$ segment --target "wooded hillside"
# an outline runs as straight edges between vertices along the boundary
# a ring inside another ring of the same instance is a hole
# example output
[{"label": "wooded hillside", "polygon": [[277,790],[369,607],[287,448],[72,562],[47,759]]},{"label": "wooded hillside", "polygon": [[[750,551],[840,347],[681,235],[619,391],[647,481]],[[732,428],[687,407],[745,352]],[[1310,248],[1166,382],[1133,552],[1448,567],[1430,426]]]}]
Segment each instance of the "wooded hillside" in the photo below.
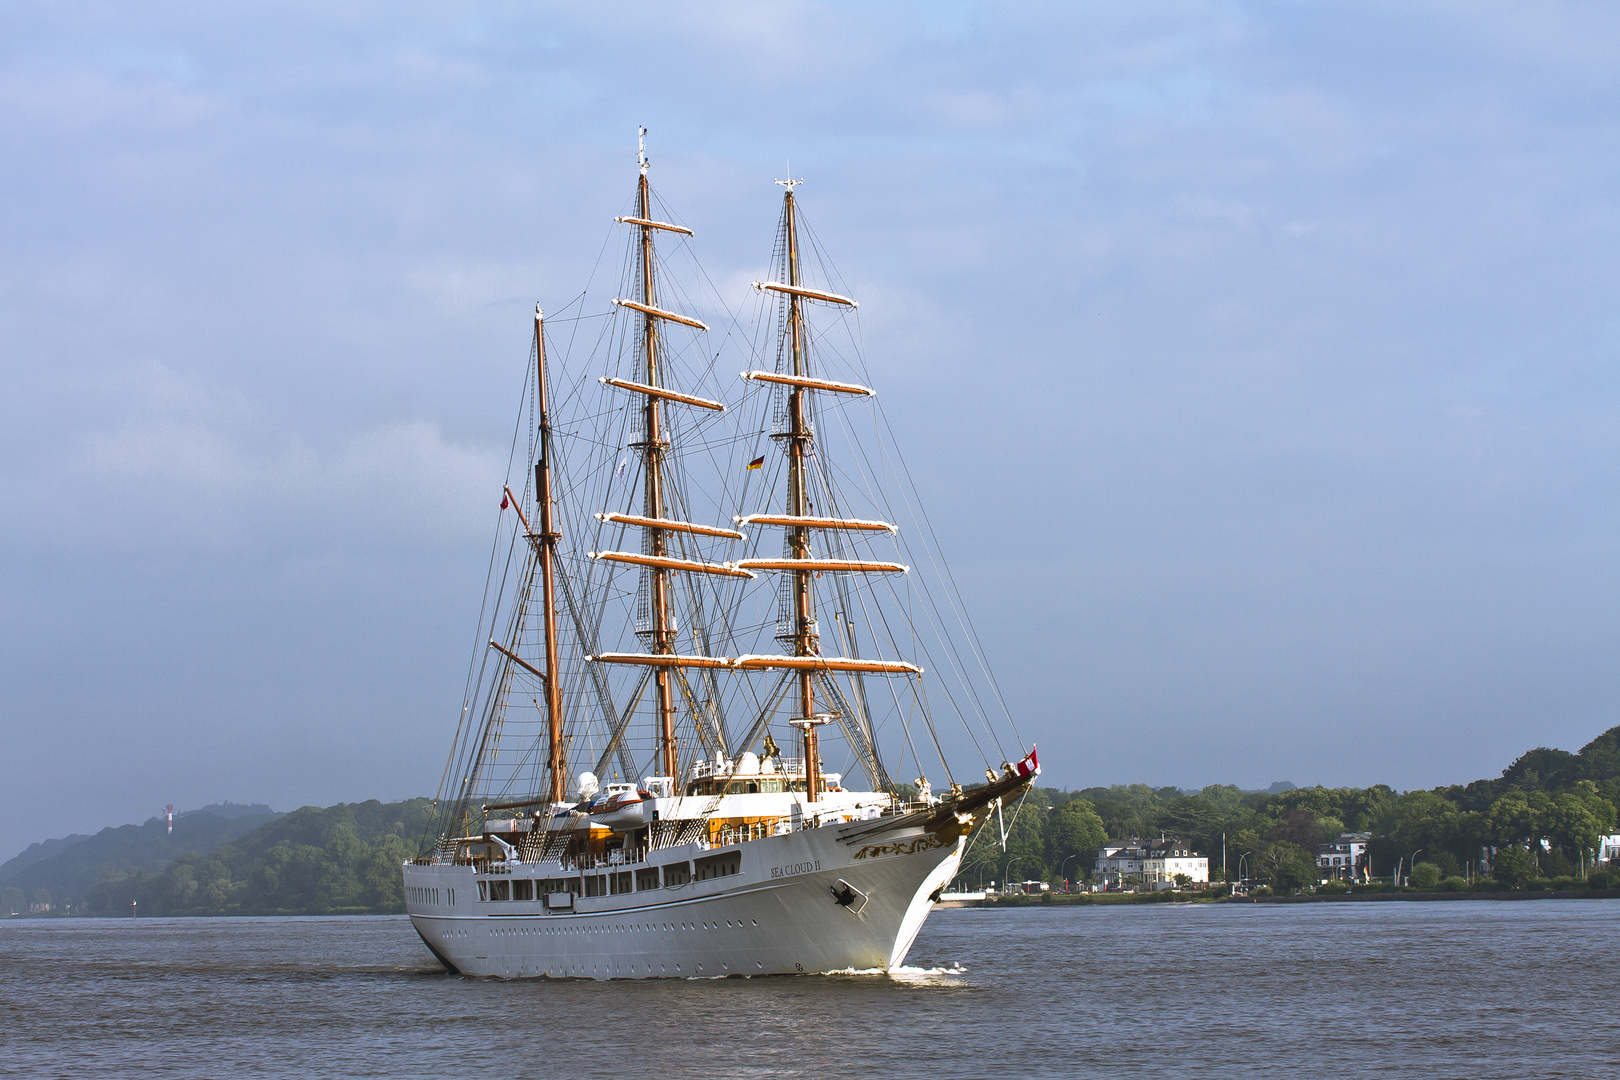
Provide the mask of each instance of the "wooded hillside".
[{"label": "wooded hillside", "polygon": [[1499,849],[1495,864],[1506,884],[1517,888],[1538,877],[1555,878],[1588,869],[1599,837],[1614,831],[1620,798],[1620,728],[1615,726],[1575,753],[1541,747],[1525,753],[1496,779],[1401,794],[1384,785],[1362,788],[1299,788],[1279,793],[1250,793],[1216,784],[1195,792],[1136,784],[1069,792],[1037,787],[1019,806],[1006,809],[1007,849],[1001,850],[996,822],[978,836],[959,880],[975,886],[981,881],[1084,879],[1095,851],[1105,840],[1166,835],[1190,840],[1195,850],[1209,857],[1212,878],[1219,880],[1223,833],[1230,879],[1237,876],[1239,859],[1248,853],[1248,876],[1270,880],[1275,888],[1294,889],[1314,880],[1315,845],[1346,831],[1372,833],[1372,874],[1389,875],[1398,858],[1410,865],[1414,853],[1445,877],[1460,873],[1488,847]]}]

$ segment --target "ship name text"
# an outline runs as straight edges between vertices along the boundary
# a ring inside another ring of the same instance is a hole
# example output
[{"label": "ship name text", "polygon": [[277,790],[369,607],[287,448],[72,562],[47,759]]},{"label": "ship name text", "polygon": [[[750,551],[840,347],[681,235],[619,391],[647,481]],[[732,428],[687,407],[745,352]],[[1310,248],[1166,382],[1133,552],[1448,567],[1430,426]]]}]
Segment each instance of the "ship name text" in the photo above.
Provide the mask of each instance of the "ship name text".
[{"label": "ship name text", "polygon": [[819,871],[820,867],[820,860],[814,860],[772,867],[770,873],[772,878],[784,877]]}]

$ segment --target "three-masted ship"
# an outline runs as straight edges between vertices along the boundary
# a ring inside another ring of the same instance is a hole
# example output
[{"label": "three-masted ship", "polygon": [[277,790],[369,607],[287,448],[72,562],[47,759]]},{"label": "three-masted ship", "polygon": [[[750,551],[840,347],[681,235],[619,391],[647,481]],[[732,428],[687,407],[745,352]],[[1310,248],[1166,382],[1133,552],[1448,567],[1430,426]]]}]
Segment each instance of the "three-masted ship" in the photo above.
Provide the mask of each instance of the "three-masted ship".
[{"label": "three-masted ship", "polygon": [[[883,429],[859,352],[854,299],[805,271],[804,232],[790,179],[767,278],[753,283],[756,324],[751,336],[716,292],[713,305],[730,324],[722,334],[683,306],[707,279],[662,258],[660,237],[688,250],[692,232],[654,202],[643,143],[634,205],[615,222],[629,232],[618,294],[603,312],[571,315],[562,362],[548,365],[549,328],[538,305],[513,464],[522,479],[507,484],[466,695],[425,853],[403,866],[407,912],[425,944],[449,971],[498,977],[673,978],[887,969],[900,965],[980,824],[1039,773],[1033,750],[1010,764],[985,701],[1000,699],[927,534],[908,544],[890,510],[918,511]],[[987,769],[965,788],[951,773],[939,712],[958,716]],[[734,381],[719,375],[727,350],[744,350],[749,367]],[[929,592],[905,553],[922,556],[943,586]],[[914,784],[895,783],[890,762],[919,773]],[[923,763],[944,772],[946,791],[934,793]],[[943,686],[943,703],[929,702],[930,682]]]}]

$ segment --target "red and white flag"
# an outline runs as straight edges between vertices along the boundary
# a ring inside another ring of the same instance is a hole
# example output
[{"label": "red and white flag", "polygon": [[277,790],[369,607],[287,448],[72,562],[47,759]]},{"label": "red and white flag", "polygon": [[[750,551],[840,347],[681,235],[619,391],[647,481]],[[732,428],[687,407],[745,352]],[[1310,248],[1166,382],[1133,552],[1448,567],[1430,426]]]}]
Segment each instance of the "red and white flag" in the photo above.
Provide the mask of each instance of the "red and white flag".
[{"label": "red and white flag", "polygon": [[1036,748],[1033,744],[1029,754],[1016,764],[1017,774],[1022,777],[1038,775],[1040,771]]}]

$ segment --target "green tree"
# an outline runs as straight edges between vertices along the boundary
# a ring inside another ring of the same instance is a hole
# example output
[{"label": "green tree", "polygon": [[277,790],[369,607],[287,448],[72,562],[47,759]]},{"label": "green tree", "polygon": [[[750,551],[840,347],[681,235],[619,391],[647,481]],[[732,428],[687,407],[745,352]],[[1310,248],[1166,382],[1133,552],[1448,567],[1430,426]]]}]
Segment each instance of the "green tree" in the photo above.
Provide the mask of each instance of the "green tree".
[{"label": "green tree", "polygon": [[1485,830],[1491,841],[1499,847],[1530,843],[1543,835],[1542,815],[1546,798],[1539,793],[1528,794],[1516,790],[1499,798],[1491,806],[1485,817]]},{"label": "green tree", "polygon": [[1317,813],[1310,809],[1301,807],[1286,811],[1278,821],[1267,833],[1268,838],[1285,843],[1308,852],[1314,852],[1325,838],[1325,830]]},{"label": "green tree", "polygon": [[1077,798],[1054,810],[1048,823],[1051,863],[1058,875],[1073,880],[1084,879],[1094,866],[1095,851],[1108,840],[1102,820],[1089,800]]},{"label": "green tree", "polygon": [[371,844],[360,874],[361,885],[360,904],[371,911],[386,913],[404,912],[404,900],[401,867],[414,853],[402,838],[389,834],[379,838]]},{"label": "green tree", "polygon": [[1596,785],[1589,781],[1579,781],[1575,790],[1555,795],[1542,823],[1548,836],[1567,856],[1588,855],[1615,824],[1615,807],[1597,794]]},{"label": "green tree", "polygon": [[1578,755],[1579,760],[1575,770],[1584,779],[1600,782],[1620,777],[1620,725],[1609,729],[1582,748]]},{"label": "green tree", "polygon": [[1492,859],[1492,877],[1513,889],[1521,889],[1538,875],[1535,861],[1526,849],[1515,844],[1498,849]]},{"label": "green tree", "polygon": [[1542,791],[1568,781],[1576,773],[1580,759],[1566,751],[1544,747],[1539,747],[1526,752],[1503,772],[1503,781],[1510,787],[1527,791]]},{"label": "green tree", "polygon": [[1299,846],[1284,841],[1272,844],[1265,853],[1262,863],[1268,883],[1278,894],[1286,895],[1315,883],[1317,870],[1314,858]]},{"label": "green tree", "polygon": [[1409,850],[1421,849],[1431,851],[1445,847],[1453,830],[1448,819],[1455,816],[1456,808],[1451,802],[1437,793],[1428,791],[1414,791],[1401,796],[1395,806],[1389,834],[1396,844]]},{"label": "green tree", "polygon": [[1432,890],[1437,886],[1442,877],[1441,868],[1432,862],[1424,861],[1413,865],[1410,877],[1412,885],[1422,890]]}]

